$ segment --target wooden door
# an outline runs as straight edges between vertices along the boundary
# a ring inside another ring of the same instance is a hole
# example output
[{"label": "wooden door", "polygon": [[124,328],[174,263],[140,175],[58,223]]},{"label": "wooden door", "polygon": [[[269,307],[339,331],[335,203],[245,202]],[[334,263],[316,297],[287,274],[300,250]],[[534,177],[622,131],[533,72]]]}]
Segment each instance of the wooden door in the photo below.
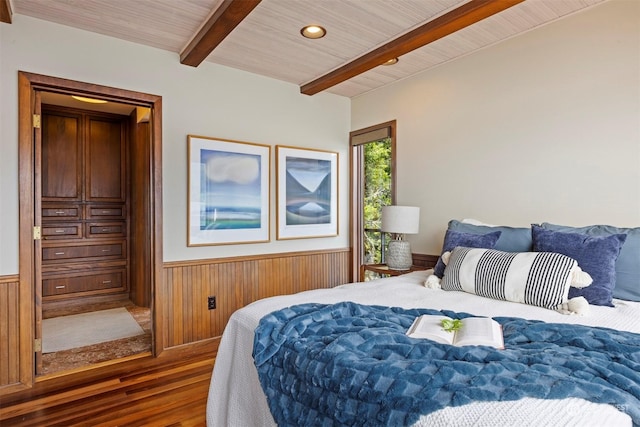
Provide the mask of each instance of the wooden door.
[{"label": "wooden door", "polygon": [[41,225],[41,206],[35,206],[37,200],[44,198],[37,182],[42,178],[34,171],[37,163],[36,143],[40,143],[40,131],[34,129],[35,114],[40,106],[38,91],[104,97],[111,100],[150,108],[152,119],[147,160],[149,180],[144,191],[148,202],[144,207],[146,211],[137,224],[144,232],[149,262],[144,268],[151,287],[152,303],[152,332],[153,352],[157,357],[164,348],[164,318],[160,303],[165,297],[162,286],[156,285],[162,275],[162,100],[160,96],[20,71],[18,75],[18,92],[19,188],[19,264],[18,295],[0,295],[0,304],[17,304],[17,323],[15,327],[19,332],[19,337],[11,336],[11,351],[18,363],[0,359],[0,368],[8,372],[8,380],[0,381],[0,396],[29,388],[34,384],[36,370],[34,363],[38,344],[36,339],[41,333],[41,307],[36,305],[41,303],[41,278],[35,267],[41,264],[41,242],[34,239],[35,227]]},{"label": "wooden door", "polygon": [[[40,229],[40,233],[35,233],[34,240],[34,318],[35,328],[34,332],[35,344],[34,349],[35,375],[41,374],[43,365],[42,358],[42,275],[41,267],[42,261],[42,216],[41,218],[42,206],[41,202],[43,191],[43,157],[45,154],[42,149],[42,132],[44,123],[42,122],[41,91],[35,91],[33,96],[34,102],[33,108],[34,112],[34,117],[40,117],[40,126],[34,126],[33,142],[34,148],[34,167],[33,171],[34,175],[34,221],[35,227]],[[77,181],[71,180],[71,188],[75,186],[78,191]],[[52,192],[56,184],[50,183]],[[73,197],[77,197],[77,190],[76,193]],[[68,194],[72,194],[71,190]]]}]

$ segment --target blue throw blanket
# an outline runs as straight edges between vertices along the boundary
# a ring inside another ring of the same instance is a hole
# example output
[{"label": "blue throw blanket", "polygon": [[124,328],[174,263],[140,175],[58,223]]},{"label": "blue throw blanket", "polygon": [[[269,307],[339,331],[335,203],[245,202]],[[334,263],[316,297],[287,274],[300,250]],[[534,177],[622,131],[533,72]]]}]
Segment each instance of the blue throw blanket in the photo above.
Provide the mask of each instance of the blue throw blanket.
[{"label": "blue throw blanket", "polygon": [[640,334],[577,325],[553,324],[516,318],[495,318],[503,327],[505,350],[482,346],[453,347],[429,340],[409,338],[405,334],[415,318],[422,314],[443,314],[452,318],[466,318],[469,314],[424,309],[401,309],[344,302],[332,305],[303,304],[276,311],[264,317],[255,331],[253,354],[256,367],[272,413],[279,426],[386,425],[411,425],[421,416],[448,406],[459,406],[475,401],[506,401],[529,397],[551,399],[574,397],[594,402],[611,404],[632,417],[635,426],[640,425]]}]

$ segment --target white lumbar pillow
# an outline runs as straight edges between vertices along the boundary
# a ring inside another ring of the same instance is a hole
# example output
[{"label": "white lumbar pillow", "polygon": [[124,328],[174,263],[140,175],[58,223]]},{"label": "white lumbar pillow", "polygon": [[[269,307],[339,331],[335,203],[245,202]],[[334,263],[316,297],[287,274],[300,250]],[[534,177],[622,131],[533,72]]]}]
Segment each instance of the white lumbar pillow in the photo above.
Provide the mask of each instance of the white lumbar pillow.
[{"label": "white lumbar pillow", "polygon": [[534,305],[559,311],[564,314],[587,314],[589,306],[585,298],[568,299],[568,291],[571,286],[578,288],[589,286],[592,282],[591,276],[580,268],[575,260],[564,255],[548,252],[534,252],[512,253],[495,250],[457,247],[453,251],[443,253],[442,259],[446,266],[444,278],[440,279],[432,275],[427,278],[424,284],[426,288],[463,291],[490,298]]}]

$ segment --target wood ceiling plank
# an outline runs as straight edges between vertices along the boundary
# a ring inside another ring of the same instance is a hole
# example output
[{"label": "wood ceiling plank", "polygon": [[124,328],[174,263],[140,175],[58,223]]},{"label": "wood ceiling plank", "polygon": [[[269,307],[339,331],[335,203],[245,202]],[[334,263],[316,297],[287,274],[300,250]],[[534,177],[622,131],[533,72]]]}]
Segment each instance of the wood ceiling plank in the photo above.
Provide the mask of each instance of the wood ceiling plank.
[{"label": "wood ceiling plank", "polygon": [[8,23],[12,23],[12,13],[11,8],[9,2],[9,0],[0,0],[0,22]]},{"label": "wood ceiling plank", "polygon": [[390,59],[401,56],[455,32],[520,3],[525,0],[473,0],[409,32],[310,82],[301,86],[300,90],[302,94],[312,95],[334,86],[380,65]]},{"label": "wood ceiling plank", "polygon": [[180,63],[196,67],[206,59],[206,58],[233,30],[262,0],[224,0],[222,3],[206,22],[198,33],[183,51],[180,56]]}]

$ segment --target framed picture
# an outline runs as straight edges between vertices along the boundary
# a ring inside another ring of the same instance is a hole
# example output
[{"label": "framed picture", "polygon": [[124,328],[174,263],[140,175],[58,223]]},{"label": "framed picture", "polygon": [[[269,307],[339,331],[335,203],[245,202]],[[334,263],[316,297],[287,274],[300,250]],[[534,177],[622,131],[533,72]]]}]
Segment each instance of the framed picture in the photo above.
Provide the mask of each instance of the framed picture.
[{"label": "framed picture", "polygon": [[267,145],[189,135],[188,140],[189,177],[188,196],[188,246],[218,245],[265,242],[270,241],[270,161],[271,147]]},{"label": "framed picture", "polygon": [[283,146],[276,146],[277,184],[277,240],[334,236],[338,235],[338,153],[334,152],[316,150]]}]

